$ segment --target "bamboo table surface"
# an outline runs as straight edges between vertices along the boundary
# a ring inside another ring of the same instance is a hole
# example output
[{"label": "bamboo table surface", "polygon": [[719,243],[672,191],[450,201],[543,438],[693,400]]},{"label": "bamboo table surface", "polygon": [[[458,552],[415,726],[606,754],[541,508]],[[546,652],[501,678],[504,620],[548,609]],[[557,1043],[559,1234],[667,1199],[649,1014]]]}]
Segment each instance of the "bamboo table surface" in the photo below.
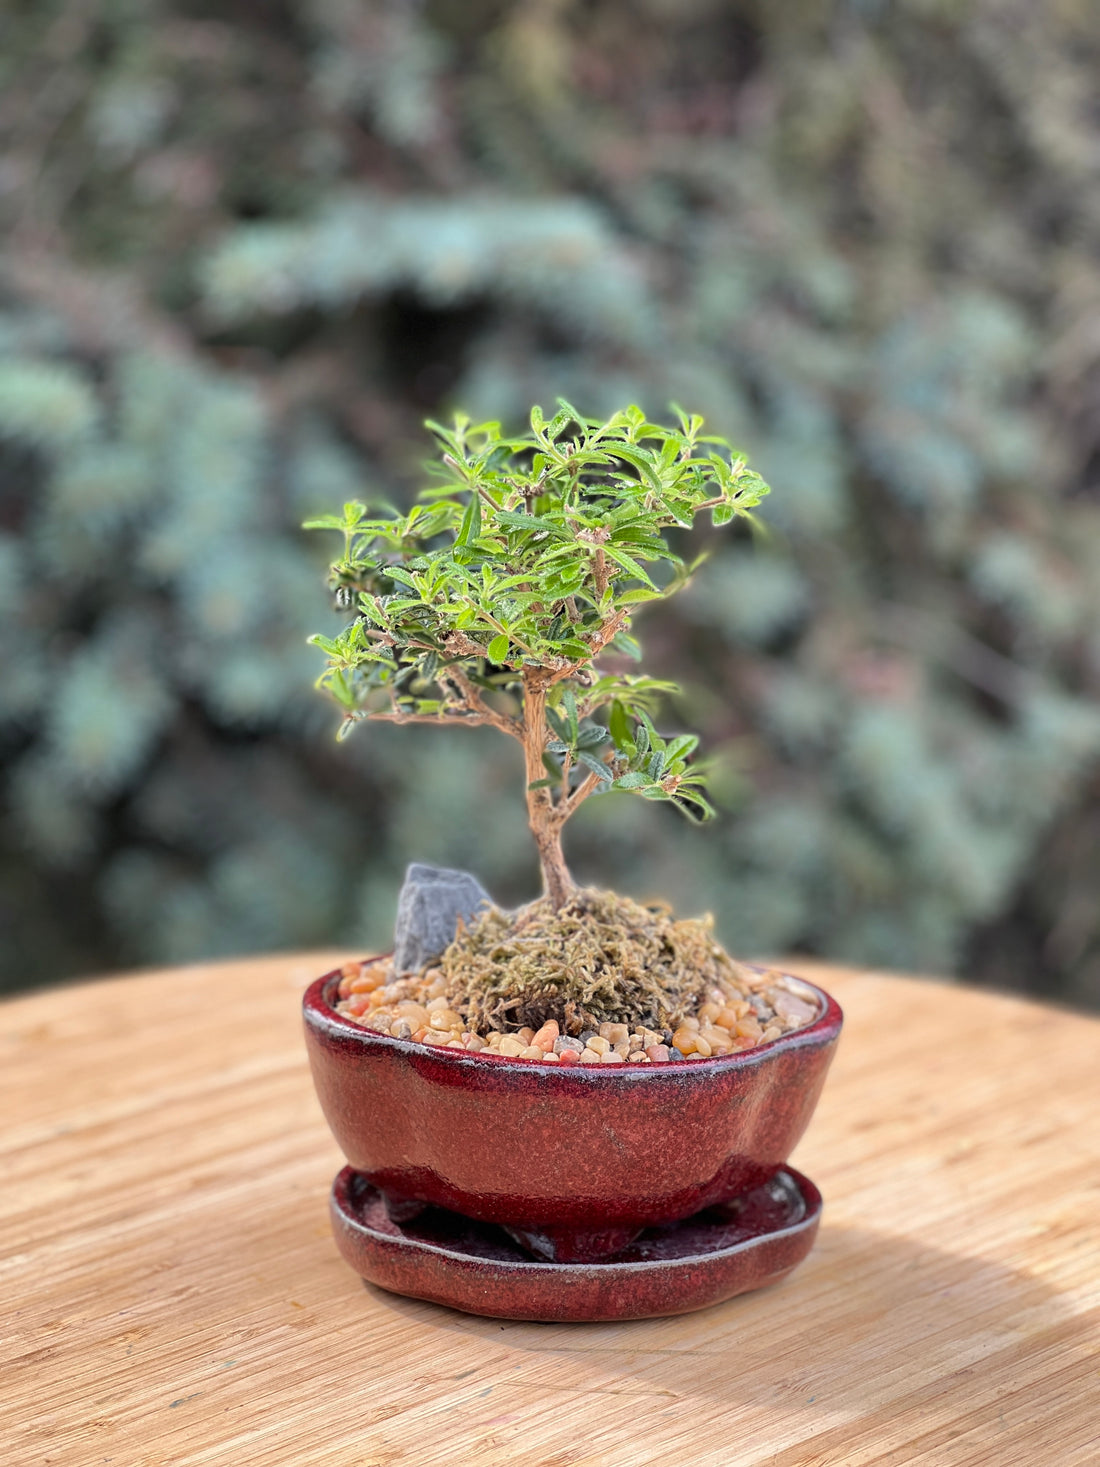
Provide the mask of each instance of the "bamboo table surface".
[{"label": "bamboo table surface", "polygon": [[314,1100],[300,1030],[298,998],[307,981],[346,954],[266,958],[106,980],[0,1004],[3,1187],[0,1193],[0,1460],[8,1467],[178,1467],[429,1467],[434,1464],[624,1467],[652,1463],[802,1467],[922,1464],[1055,1467],[1100,1463],[1100,1256],[1096,1226],[1100,1199],[1100,1022],[962,988],[801,964],[845,1006],[847,1024],[817,1115],[793,1160],[821,1186],[827,1204],[816,1250],[786,1283],[694,1315],[608,1326],[499,1323],[400,1298],[361,1284],[337,1256],[327,1221],[327,1188],[341,1161]]}]

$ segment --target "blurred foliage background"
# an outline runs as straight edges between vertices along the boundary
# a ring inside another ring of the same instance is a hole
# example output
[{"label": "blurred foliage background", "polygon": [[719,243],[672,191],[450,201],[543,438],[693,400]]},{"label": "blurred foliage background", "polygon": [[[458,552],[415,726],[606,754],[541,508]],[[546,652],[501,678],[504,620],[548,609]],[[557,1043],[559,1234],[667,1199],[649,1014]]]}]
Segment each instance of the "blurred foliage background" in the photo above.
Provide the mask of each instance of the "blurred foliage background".
[{"label": "blurred foliage background", "polygon": [[310,687],[321,666],[304,635],[341,624],[323,587],[328,545],[297,530],[302,517],[356,495],[405,500],[418,488],[422,417],[456,406],[513,423],[560,393],[600,415],[634,398],[655,413],[676,398],[743,443],[774,486],[766,543],[715,536],[711,561],[687,594],[640,627],[649,667],[681,677],[690,694],[666,721],[696,729],[722,757],[723,819],[701,833],[639,800],[593,801],[570,829],[570,855],[581,877],[716,914],[723,937],[740,953],[795,951],[972,979],[1100,1005],[1100,409],[1100,14],[1090,0],[441,0],[35,0],[6,6],[0,78],[0,758],[0,968],[7,988],[125,966],[332,942],[384,945],[402,869],[410,858],[472,867],[504,902],[536,892],[515,752],[492,734],[370,728],[337,747],[335,714]]}]

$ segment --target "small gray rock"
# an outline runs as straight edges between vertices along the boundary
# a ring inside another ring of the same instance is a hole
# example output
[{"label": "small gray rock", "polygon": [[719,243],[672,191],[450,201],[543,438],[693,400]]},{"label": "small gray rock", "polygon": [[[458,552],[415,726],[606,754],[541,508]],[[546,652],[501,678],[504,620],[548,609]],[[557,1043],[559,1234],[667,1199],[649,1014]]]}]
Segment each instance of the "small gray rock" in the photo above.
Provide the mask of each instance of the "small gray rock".
[{"label": "small gray rock", "polygon": [[454,939],[460,917],[468,926],[472,917],[483,907],[491,904],[491,898],[474,876],[464,872],[414,863],[408,867],[404,884],[399,895],[395,931],[394,969],[398,973],[417,972],[440,956]]},{"label": "small gray rock", "polygon": [[571,1050],[579,1054],[585,1047],[584,1041],[579,1037],[564,1035],[556,1040],[553,1047],[555,1053],[560,1055],[566,1050]]}]

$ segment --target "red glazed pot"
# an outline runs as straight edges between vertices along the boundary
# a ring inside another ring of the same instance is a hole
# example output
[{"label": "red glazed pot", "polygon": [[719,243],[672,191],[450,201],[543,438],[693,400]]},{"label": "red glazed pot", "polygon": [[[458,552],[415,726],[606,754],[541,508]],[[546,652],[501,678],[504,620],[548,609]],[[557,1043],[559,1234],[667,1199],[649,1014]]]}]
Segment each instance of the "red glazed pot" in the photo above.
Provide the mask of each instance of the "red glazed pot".
[{"label": "red glazed pot", "polygon": [[798,979],[800,987],[819,1001],[819,1017],[808,1026],[751,1050],[714,1058],[643,1065],[562,1067],[418,1044],[372,1032],[333,1010],[339,971],[314,981],[303,1000],[307,1047],[316,1088],[326,1120],[351,1166],[386,1196],[395,1217],[409,1216],[419,1203],[443,1207],[477,1220],[500,1224],[536,1255],[562,1262],[595,1260],[623,1250],[645,1227],[674,1222],[761,1185],[776,1173],[806,1129],[825,1079],[842,1023],[841,1009],[828,994]]}]

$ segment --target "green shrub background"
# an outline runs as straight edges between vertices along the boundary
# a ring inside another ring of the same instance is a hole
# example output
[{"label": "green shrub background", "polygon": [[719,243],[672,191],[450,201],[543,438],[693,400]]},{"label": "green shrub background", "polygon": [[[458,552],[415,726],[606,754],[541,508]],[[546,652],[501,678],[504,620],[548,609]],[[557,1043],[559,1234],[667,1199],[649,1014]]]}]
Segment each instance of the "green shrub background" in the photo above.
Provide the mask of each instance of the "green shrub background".
[{"label": "green shrub background", "polygon": [[304,635],[341,624],[322,587],[326,546],[297,530],[303,516],[356,495],[404,500],[418,488],[422,417],[455,405],[512,422],[561,393],[597,414],[634,399],[656,413],[676,398],[743,443],[775,486],[767,542],[721,537],[691,591],[639,627],[652,669],[678,675],[690,692],[674,716],[721,755],[723,818],[700,834],[642,801],[592,801],[568,834],[580,876],[717,915],[722,935],[741,953],[799,950],[862,963],[949,973],[1100,1004],[1100,442],[1100,15],[1090,0],[833,0],[671,0],[187,3],[183,0],[47,0],[8,7],[0,72],[0,668],[0,967],[6,988],[136,964],[335,942],[384,945],[402,867],[411,858],[470,866],[507,902],[536,890],[516,752],[490,733],[372,728],[337,747],[334,714],[310,688],[320,666]]}]

